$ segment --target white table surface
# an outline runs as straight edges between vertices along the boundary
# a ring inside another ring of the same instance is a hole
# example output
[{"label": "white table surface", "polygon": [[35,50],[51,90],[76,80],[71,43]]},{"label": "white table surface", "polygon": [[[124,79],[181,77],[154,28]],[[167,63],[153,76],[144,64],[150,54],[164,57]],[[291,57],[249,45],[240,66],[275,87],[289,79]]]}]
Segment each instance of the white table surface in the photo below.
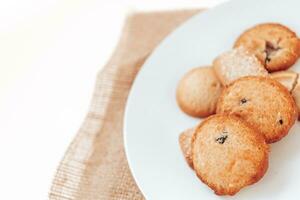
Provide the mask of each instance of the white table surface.
[{"label": "white table surface", "polygon": [[56,169],[66,150],[80,126],[88,109],[97,73],[108,59],[117,43],[125,16],[130,12],[147,10],[211,7],[226,0],[119,0],[102,1],[86,0],[0,0],[0,159],[0,199],[11,200],[29,199],[34,200],[47,199],[48,192]]}]

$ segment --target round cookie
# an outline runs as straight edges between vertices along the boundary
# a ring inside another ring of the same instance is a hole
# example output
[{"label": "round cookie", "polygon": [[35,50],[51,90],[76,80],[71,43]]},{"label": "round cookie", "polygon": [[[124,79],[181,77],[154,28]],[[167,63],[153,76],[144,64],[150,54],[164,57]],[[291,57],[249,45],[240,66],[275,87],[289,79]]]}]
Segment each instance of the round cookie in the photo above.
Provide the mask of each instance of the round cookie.
[{"label": "round cookie", "polygon": [[264,135],[267,143],[270,143],[278,141],[287,134],[289,130],[295,122],[297,115],[297,109],[294,101],[288,90],[281,84],[277,81],[270,78],[252,76],[241,78],[235,81],[225,89],[223,91],[218,101],[217,109],[217,113],[224,113],[233,114],[241,118]]},{"label": "round cookie", "polygon": [[188,72],[181,80],[178,85],[177,90],[176,96],[178,105],[183,111],[189,115],[196,117],[206,117],[210,115],[215,113],[216,108],[217,100],[220,94],[221,94],[222,86],[211,67],[198,67]]},{"label": "round cookie", "polygon": [[272,72],[286,69],[290,67],[295,63],[298,58],[300,54],[300,41],[295,33],[288,28],[280,24],[274,23],[266,23],[257,25],[245,31],[236,41],[234,46],[237,47],[244,46],[248,50],[256,55],[259,60],[264,64],[266,69],[270,72]]},{"label": "round cookie", "polygon": [[245,186],[253,184],[262,178],[268,167],[268,158],[269,148],[262,135],[238,117],[229,115],[214,115],[203,121],[197,128],[193,136],[192,151],[194,170],[199,178],[219,195],[233,195]]},{"label": "round cookie", "polygon": [[252,75],[253,76],[268,76],[268,72],[264,67],[262,63],[257,59],[255,55],[249,53],[246,49],[242,47],[238,47],[228,51],[222,54],[216,58],[213,62],[213,67],[219,79],[222,83],[225,86],[229,84],[233,81],[239,78]]}]

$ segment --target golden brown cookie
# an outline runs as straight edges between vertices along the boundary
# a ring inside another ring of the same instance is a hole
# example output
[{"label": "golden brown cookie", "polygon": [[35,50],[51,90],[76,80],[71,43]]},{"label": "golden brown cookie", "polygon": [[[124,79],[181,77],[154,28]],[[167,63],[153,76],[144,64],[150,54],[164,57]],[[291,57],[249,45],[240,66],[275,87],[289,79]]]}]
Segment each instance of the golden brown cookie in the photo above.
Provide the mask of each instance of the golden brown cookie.
[{"label": "golden brown cookie", "polygon": [[255,55],[249,53],[246,49],[242,47],[238,47],[238,48],[233,49],[226,52],[217,57],[213,62],[213,67],[219,79],[222,83],[225,86],[229,84],[233,81],[239,78],[252,75],[253,76],[268,76],[268,73],[261,62],[257,59]]},{"label": "golden brown cookie", "polygon": [[282,84],[284,86],[291,92],[295,86],[297,81],[298,75],[296,72],[290,71],[277,71],[279,72],[274,72],[270,74],[271,78],[275,79],[276,80]]},{"label": "golden brown cookie", "polygon": [[256,55],[259,60],[264,64],[266,69],[270,72],[284,70],[290,67],[295,63],[298,58],[300,54],[300,41],[295,33],[288,28],[280,24],[274,23],[266,23],[257,25],[245,31],[236,41],[234,46],[237,47],[244,46],[248,50]]},{"label": "golden brown cookie", "polygon": [[294,100],[288,90],[281,84],[277,81],[270,78],[250,76],[241,78],[235,81],[225,89],[223,91],[218,101],[217,109],[217,113],[221,113],[234,114],[247,122],[263,134],[267,142],[270,143],[278,141],[287,134],[289,130],[295,122],[297,115],[297,109]]},{"label": "golden brown cookie", "polygon": [[192,153],[193,159],[193,165],[196,173],[199,178],[219,195],[234,195],[245,186],[253,184],[262,178],[268,167],[268,156],[269,148],[265,141],[263,136],[241,119],[235,116],[225,115],[214,115],[204,120],[196,130],[193,137]]},{"label": "golden brown cookie", "polygon": [[193,135],[195,131],[195,128],[190,128],[181,133],[179,137],[179,141],[180,147],[188,165],[193,169],[192,152],[191,148],[192,140]]},{"label": "golden brown cookie", "polygon": [[298,112],[299,113],[298,116],[298,120],[300,120],[300,78],[298,75],[297,80],[294,87],[292,91],[292,95],[296,103]]},{"label": "golden brown cookie", "polygon": [[210,115],[215,113],[217,100],[222,90],[222,86],[211,67],[199,67],[190,71],[186,74],[184,76],[179,83],[176,94],[177,102],[180,108],[187,114],[196,117],[206,117]]}]

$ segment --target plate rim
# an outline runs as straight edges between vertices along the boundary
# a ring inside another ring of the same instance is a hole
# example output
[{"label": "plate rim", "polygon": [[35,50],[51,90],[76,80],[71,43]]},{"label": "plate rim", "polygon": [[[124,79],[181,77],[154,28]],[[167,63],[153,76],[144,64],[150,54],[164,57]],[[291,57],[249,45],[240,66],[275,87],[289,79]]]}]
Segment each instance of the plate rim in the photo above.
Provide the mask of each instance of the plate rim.
[{"label": "plate rim", "polygon": [[[182,23],[168,34],[153,50],[142,66],[141,69],[135,77],[130,90],[128,94],[128,97],[126,103],[123,121],[123,141],[125,153],[130,171],[135,182],[141,192],[146,199],[148,198],[146,193],[144,191],[144,187],[143,189],[140,185],[139,178],[138,178],[136,173],[133,168],[132,159],[129,152],[128,139],[128,130],[127,132],[128,122],[127,124],[129,109],[130,109],[129,102],[131,102],[133,97],[133,95],[132,95],[134,91],[139,78],[143,72],[143,70],[147,67],[149,62],[157,51],[159,49],[168,41],[170,37],[171,37],[178,32],[177,31],[183,28],[196,19],[200,16],[209,14],[209,13],[218,11],[218,9],[223,9],[232,5],[236,4],[236,2],[246,1],[250,1],[251,3],[251,0],[230,0],[213,7],[206,10],[202,10]],[[274,0],[275,3],[276,0]]]}]

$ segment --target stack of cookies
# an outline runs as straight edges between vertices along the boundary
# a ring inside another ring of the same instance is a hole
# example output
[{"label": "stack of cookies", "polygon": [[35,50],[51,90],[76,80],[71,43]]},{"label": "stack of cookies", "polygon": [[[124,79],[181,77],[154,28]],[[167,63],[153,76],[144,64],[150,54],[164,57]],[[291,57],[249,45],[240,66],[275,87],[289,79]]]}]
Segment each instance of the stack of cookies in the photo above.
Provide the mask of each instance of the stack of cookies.
[{"label": "stack of cookies", "polygon": [[300,40],[295,33],[281,24],[267,23],[255,26],[242,33],[235,43],[234,48],[218,56],[213,62],[212,66],[198,67],[188,72],[179,83],[176,96],[179,107],[187,114],[194,117],[207,117],[197,127],[186,130],[179,137],[180,146],[188,164],[196,173],[199,178],[219,195],[234,195],[241,189],[256,182],[262,178],[268,167],[269,144],[280,140],[287,135],[297,118],[300,107],[300,83],[298,73],[286,70],[294,65],[300,55]]}]

